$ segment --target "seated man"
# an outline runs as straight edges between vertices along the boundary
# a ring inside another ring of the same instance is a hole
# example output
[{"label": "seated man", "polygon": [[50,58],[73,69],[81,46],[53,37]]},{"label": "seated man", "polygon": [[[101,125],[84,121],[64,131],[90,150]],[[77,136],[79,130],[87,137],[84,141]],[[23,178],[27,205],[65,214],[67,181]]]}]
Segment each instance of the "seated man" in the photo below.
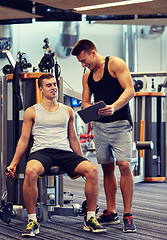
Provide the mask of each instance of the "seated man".
[{"label": "seated man", "polygon": [[78,175],[86,176],[85,192],[87,203],[87,215],[84,220],[84,225],[83,229],[86,231],[99,232],[106,232],[106,229],[99,224],[95,217],[95,212],[97,203],[98,191],[98,172],[97,167],[84,158],[81,149],[80,144],[75,131],[74,122],[74,114],[71,108],[61,103],[57,102],[56,98],[57,94],[57,87],[56,80],[52,74],[44,74],[38,78],[38,85],[39,89],[42,94],[42,102],[34,105],[26,109],[22,128],[22,133],[17,145],[15,154],[11,163],[7,168],[8,171],[7,176],[14,178],[14,174],[21,157],[26,152],[31,134],[33,137],[33,145],[31,149],[29,158],[26,167],[23,188],[23,192],[25,205],[28,215],[28,224],[22,235],[24,237],[29,237],[34,236],[39,233],[39,224],[36,217],[36,203],[38,195],[37,180],[40,175],[47,173],[51,166],[57,165],[72,178]]}]

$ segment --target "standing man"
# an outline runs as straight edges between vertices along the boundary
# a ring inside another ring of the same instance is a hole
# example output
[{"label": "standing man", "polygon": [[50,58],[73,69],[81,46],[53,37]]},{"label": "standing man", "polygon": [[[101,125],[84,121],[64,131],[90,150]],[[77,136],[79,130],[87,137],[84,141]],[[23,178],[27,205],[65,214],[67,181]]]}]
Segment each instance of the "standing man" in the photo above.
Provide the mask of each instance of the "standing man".
[{"label": "standing man", "polygon": [[42,102],[34,105],[26,109],[24,116],[24,118],[21,137],[18,142],[15,154],[10,166],[7,167],[8,173],[5,174],[14,179],[14,174],[21,157],[25,152],[28,146],[31,133],[33,137],[33,144],[29,158],[26,166],[23,190],[24,200],[28,216],[28,224],[22,235],[24,237],[32,237],[39,233],[39,223],[37,222],[36,211],[36,203],[38,195],[37,180],[39,176],[47,173],[51,166],[57,165],[72,178],[78,175],[85,176],[86,178],[85,189],[85,193],[87,201],[87,216],[85,216],[83,229],[86,231],[91,231],[96,233],[101,232],[106,232],[105,228],[101,226],[95,217],[95,213],[98,194],[98,172],[97,167],[84,158],[81,149],[80,144],[75,131],[74,122],[74,114],[72,108],[69,107],[57,102],[56,98],[57,94],[57,87],[56,80],[52,74],[43,74],[38,80],[39,89],[42,94]]},{"label": "standing man", "polygon": [[72,55],[76,56],[79,62],[85,67],[89,68],[89,71],[84,74],[82,82],[83,86],[82,100],[82,104],[84,108],[91,105],[91,97],[93,94],[95,103],[101,100],[105,101],[106,107],[100,109],[98,114],[102,116],[99,120],[93,123],[94,129],[95,144],[96,150],[96,155],[98,163],[102,165],[104,177],[104,187],[107,204],[107,209],[103,211],[103,214],[97,219],[101,225],[116,224],[120,222],[116,209],[116,197],[117,187],[116,178],[114,173],[115,167],[115,161],[116,161],[120,171],[120,188],[122,193],[124,208],[123,225],[123,232],[136,232],[136,227],[135,227],[131,210],[134,184],[131,168],[132,138],[131,140],[132,120],[129,105],[129,101],[134,97],[134,90],[130,73],[124,61],[120,58],[111,56],[105,58],[98,53],[95,45],[91,41],[84,39],[76,43],[72,51]]}]

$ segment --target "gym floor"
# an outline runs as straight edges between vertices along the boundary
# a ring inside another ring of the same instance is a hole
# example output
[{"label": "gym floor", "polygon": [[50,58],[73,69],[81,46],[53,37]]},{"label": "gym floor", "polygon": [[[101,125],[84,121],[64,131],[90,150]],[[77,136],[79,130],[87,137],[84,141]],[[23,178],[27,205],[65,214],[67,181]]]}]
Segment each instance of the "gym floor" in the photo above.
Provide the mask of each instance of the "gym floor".
[{"label": "gym floor", "polygon": [[[135,185],[133,203],[133,212],[135,223],[137,227],[137,233],[123,233],[122,228],[123,205],[121,193],[119,187],[117,194],[117,208],[121,223],[113,226],[107,226],[107,234],[94,234],[90,232],[86,232],[82,229],[83,225],[83,216],[73,217],[54,216],[50,222],[41,222],[40,233],[33,238],[35,239],[44,240],[63,239],[72,240],[95,239],[102,240],[106,239],[123,240],[166,240],[167,238],[167,182],[163,183],[136,183]],[[5,240],[22,239],[21,234],[27,223],[27,218],[16,218],[12,219],[10,224],[3,223],[0,219],[0,238]],[[77,203],[81,204],[85,200],[84,191],[84,187],[85,181],[81,178],[74,180],[70,180],[68,176],[64,176],[64,191],[74,193],[74,204]],[[100,188],[98,205],[100,206],[99,215],[106,208],[104,191],[103,188],[103,184],[101,167],[99,165],[99,178]],[[91,155],[87,158],[96,164],[95,156]],[[70,198],[66,195],[64,195],[64,201]],[[116,170],[118,175],[117,179],[119,183],[119,177],[118,170]]]}]

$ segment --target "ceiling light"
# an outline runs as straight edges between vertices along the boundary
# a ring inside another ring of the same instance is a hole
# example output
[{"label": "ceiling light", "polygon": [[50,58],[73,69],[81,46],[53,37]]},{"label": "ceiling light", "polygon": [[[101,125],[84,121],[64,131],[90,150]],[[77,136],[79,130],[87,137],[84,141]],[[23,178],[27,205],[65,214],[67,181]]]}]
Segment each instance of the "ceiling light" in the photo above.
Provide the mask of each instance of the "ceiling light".
[{"label": "ceiling light", "polygon": [[115,2],[103,4],[89,6],[74,8],[74,10],[79,11],[83,11],[97,9],[104,8],[113,7],[127,5],[139,3],[148,2],[155,1],[153,0],[126,0],[128,1]]}]

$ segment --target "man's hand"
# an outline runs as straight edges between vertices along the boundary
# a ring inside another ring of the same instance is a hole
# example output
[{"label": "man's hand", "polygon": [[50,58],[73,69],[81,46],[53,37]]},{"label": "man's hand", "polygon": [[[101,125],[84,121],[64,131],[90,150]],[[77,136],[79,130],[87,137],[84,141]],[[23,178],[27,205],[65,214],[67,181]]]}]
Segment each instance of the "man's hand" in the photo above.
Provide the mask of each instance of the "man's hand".
[{"label": "man's hand", "polygon": [[102,116],[110,116],[114,114],[115,110],[113,106],[111,105],[106,105],[106,107],[99,109],[98,114]]},{"label": "man's hand", "polygon": [[15,177],[16,167],[8,166],[5,171],[5,175],[13,179],[15,179]]}]

